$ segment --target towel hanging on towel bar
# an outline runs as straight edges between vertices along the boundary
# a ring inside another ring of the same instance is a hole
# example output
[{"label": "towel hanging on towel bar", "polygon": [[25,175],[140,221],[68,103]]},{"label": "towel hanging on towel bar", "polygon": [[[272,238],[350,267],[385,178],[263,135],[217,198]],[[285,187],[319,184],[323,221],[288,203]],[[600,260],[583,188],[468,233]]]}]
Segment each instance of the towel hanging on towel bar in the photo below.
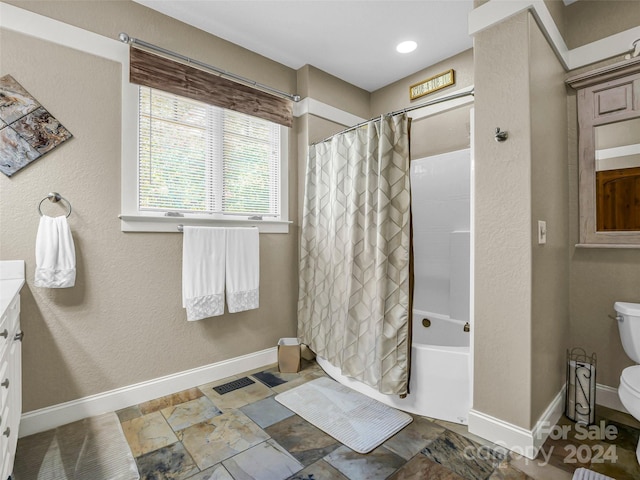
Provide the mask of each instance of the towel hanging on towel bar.
[{"label": "towel hanging on towel bar", "polygon": [[36,263],[34,286],[48,288],[67,288],[75,286],[76,268],[75,246],[66,216],[51,217],[44,215],[41,216],[36,238],[36,245],[35,249]]},{"label": "towel hanging on towel bar", "polygon": [[[49,192],[39,203],[37,208],[40,218],[36,239],[35,251],[36,263],[34,282],[34,287],[55,288],[67,288],[75,286],[76,270],[75,246],[67,219],[73,211],[70,202],[57,192]],[[41,208],[43,202],[47,199],[53,203],[64,201],[67,205],[67,214],[55,217],[44,215]]]},{"label": "towel hanging on towel bar", "polygon": [[226,228],[226,299],[229,312],[234,313],[259,308],[259,233],[256,228]]},{"label": "towel hanging on towel bar", "polygon": [[221,228],[191,227],[186,227],[183,243],[183,254],[182,285],[183,306],[187,312],[187,320],[192,321],[224,314],[225,249],[225,229]]},{"label": "towel hanging on towel bar", "polygon": [[225,295],[229,313],[235,313],[259,308],[259,232],[257,227],[224,228],[220,227],[196,227],[179,225],[178,230],[184,232],[183,245],[183,276],[182,280],[183,306],[187,311],[187,320],[192,321],[224,314]]}]

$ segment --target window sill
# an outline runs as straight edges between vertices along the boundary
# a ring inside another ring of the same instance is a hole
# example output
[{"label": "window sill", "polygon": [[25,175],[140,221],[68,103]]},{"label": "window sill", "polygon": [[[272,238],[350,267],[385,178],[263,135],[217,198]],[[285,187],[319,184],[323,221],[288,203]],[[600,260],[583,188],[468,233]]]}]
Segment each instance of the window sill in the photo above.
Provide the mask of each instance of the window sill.
[{"label": "window sill", "polygon": [[126,232],[156,232],[179,233],[177,225],[196,226],[223,227],[255,227],[259,228],[260,233],[289,233],[289,225],[292,221],[256,220],[239,220],[217,219],[190,217],[173,217],[157,216],[129,215],[121,214],[119,217],[121,221],[121,231]]},{"label": "window sill", "polygon": [[588,243],[586,244],[576,244],[575,247],[578,248],[599,248],[620,249],[627,249],[640,248],[640,245],[636,244],[594,244]]}]

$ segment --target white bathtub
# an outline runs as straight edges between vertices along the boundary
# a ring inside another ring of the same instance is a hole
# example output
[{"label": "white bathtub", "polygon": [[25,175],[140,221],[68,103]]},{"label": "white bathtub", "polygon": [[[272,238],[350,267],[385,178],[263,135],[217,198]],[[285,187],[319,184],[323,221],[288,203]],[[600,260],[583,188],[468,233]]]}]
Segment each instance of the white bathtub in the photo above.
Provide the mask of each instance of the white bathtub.
[{"label": "white bathtub", "polygon": [[[321,357],[317,358],[318,363],[328,375],[345,385],[393,407],[412,413],[466,425],[471,404],[469,365],[469,348],[470,334],[463,331],[465,322],[450,319],[446,316],[414,310],[413,315],[413,335],[410,392],[404,399],[394,396],[385,395],[358,381],[342,375],[340,369]],[[431,320],[431,325],[428,329],[421,324],[424,318]]]}]

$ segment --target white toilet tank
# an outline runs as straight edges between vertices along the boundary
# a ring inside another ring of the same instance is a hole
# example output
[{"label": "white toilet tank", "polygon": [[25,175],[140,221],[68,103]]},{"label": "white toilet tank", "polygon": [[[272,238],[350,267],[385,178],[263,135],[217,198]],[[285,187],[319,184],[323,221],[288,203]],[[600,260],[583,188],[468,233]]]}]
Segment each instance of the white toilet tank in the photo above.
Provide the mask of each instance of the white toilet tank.
[{"label": "white toilet tank", "polygon": [[640,364],[640,304],[636,303],[616,302],[613,307],[618,314],[618,326],[623,346],[626,353],[635,363]]}]

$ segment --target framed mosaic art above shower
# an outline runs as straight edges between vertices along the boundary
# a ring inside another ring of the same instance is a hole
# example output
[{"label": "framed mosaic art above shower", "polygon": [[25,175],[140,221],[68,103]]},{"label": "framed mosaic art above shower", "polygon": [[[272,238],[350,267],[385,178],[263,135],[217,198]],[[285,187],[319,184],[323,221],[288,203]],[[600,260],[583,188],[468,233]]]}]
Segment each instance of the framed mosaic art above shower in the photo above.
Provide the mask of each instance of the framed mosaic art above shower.
[{"label": "framed mosaic art above shower", "polygon": [[10,75],[0,76],[0,171],[9,177],[42,156],[72,137],[71,133]]}]

